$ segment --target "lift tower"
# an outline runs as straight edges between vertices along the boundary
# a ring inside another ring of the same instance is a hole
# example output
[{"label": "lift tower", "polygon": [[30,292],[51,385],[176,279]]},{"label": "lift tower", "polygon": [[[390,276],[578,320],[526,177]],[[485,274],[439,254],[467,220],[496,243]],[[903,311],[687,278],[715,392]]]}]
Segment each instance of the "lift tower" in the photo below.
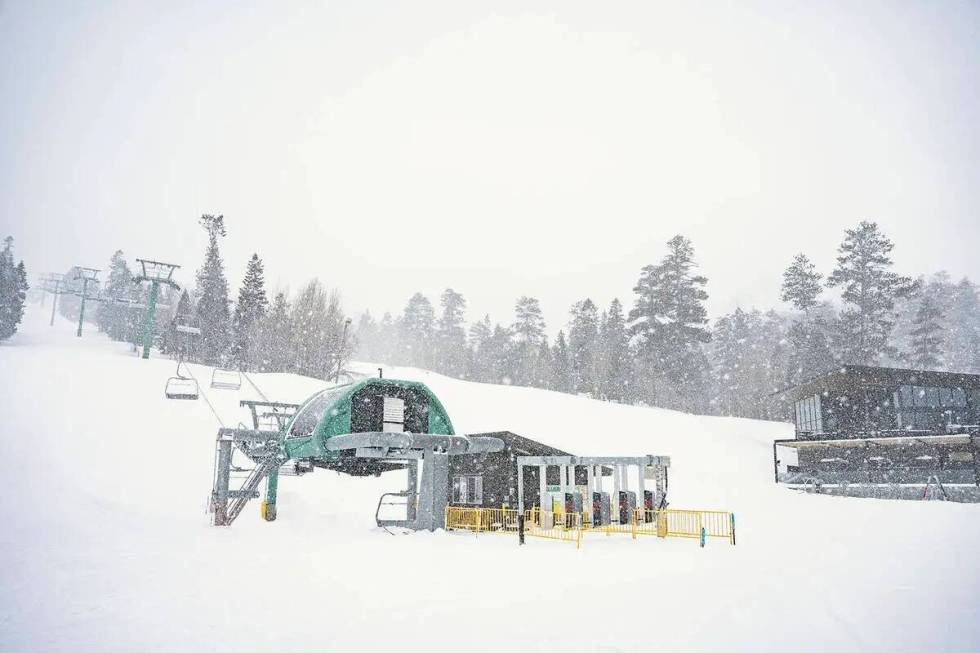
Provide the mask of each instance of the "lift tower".
[{"label": "lift tower", "polygon": [[79,266],[74,268],[74,281],[82,281],[82,288],[80,294],[76,292],[81,299],[77,332],[77,338],[82,336],[83,323],[86,300],[94,300],[98,301],[98,297],[88,295],[88,289],[89,283],[98,283],[97,276],[101,269],[88,268]]},{"label": "lift tower", "polygon": [[181,266],[177,265],[145,259],[136,258],[137,262],[141,265],[141,273],[134,279],[135,283],[147,282],[151,284],[150,294],[144,319],[143,332],[143,344],[142,359],[148,359],[152,345],[155,323],[155,318],[160,284],[171,286],[175,290],[180,290],[179,285],[172,280],[173,271]]}]

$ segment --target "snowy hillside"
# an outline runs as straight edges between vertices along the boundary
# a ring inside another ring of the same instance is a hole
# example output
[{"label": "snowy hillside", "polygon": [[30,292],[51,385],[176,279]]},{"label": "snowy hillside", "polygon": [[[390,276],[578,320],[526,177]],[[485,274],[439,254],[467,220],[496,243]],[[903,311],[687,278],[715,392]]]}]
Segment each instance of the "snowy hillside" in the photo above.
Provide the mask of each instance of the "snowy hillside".
[{"label": "snowy hillside", "polygon": [[[215,430],[248,419],[236,403],[245,398],[300,402],[324,383],[291,375],[257,375],[238,392],[208,389],[209,368],[191,366],[217,416],[206,401],[167,401],[162,391],[175,363],[157,356],[145,362],[89,328],[80,340],[66,321],[49,328],[37,306],[30,306],[22,332],[0,347],[0,470],[2,478],[0,545],[0,651],[384,651],[409,650],[526,651],[975,651],[980,640],[980,505],[899,502],[800,495],[772,483],[771,440],[791,434],[790,425],[686,414],[606,403],[540,390],[469,383],[414,369],[385,368],[385,377],[423,380],[441,397],[459,433],[508,429],[580,455],[662,454],[671,456],[670,498],[673,507],[733,510],[738,518],[738,545],[620,537],[588,537],[580,551],[564,543],[534,540],[520,548],[512,537],[445,533],[393,536],[374,527],[374,510],[380,493],[402,487],[399,474],[360,479],[324,471],[281,479],[278,522],[261,522],[256,501],[230,529],[212,528],[204,511],[211,486]],[[377,366],[363,362],[354,370],[373,375]]]}]

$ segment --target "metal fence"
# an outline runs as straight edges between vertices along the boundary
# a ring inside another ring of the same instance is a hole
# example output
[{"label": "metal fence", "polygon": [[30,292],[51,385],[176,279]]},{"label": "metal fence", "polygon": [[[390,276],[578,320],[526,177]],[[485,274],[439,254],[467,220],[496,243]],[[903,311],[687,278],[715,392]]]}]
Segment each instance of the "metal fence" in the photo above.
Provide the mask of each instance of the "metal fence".
[{"label": "metal fence", "polygon": [[660,510],[652,510],[636,509],[633,514],[633,535],[655,535],[662,538],[671,537],[698,539],[704,547],[706,538],[721,538],[729,540],[731,544],[735,545],[735,518],[733,513],[718,511],[664,509]]},{"label": "metal fence", "polygon": [[[524,512],[524,536],[572,542],[580,549],[583,534],[630,534],[634,540],[639,535],[696,539],[704,546],[708,538],[725,539],[735,545],[735,515],[725,511],[664,509],[660,510],[635,509],[630,522],[593,525],[589,513],[542,512],[538,507]],[[447,530],[463,530],[479,533],[483,532],[516,534],[519,529],[518,510],[505,508],[482,508],[448,507],[445,513],[445,526]]]}]

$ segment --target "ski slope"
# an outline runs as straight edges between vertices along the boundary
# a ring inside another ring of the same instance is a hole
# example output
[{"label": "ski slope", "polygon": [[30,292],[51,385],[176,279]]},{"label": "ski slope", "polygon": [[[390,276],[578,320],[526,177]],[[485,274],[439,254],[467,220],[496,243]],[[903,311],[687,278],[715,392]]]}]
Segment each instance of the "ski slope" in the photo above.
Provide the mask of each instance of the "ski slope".
[{"label": "ski slope", "polygon": [[[230,529],[212,528],[207,516],[216,428],[248,420],[237,401],[260,396],[247,381],[239,392],[208,389],[209,368],[191,366],[213,408],[205,401],[167,401],[162,391],[175,363],[158,357],[145,361],[88,327],[80,340],[65,320],[48,327],[43,310],[31,305],[22,332],[0,347],[0,512],[0,651],[548,651],[980,651],[980,505],[848,499],[797,494],[772,483],[771,440],[792,434],[790,425],[624,406],[539,390],[463,382],[420,370],[385,368],[385,377],[423,380],[441,397],[459,433],[508,429],[577,454],[663,454],[671,456],[670,499],[674,507],[730,509],[738,515],[738,546],[712,540],[704,550],[691,541],[588,536],[580,550],[561,542],[531,540],[521,548],[512,537],[437,532],[393,536],[373,525],[377,497],[404,484],[399,473],[361,480],[325,471],[280,480],[278,521],[261,522],[255,501]],[[300,402],[324,383],[288,374],[251,375],[268,399]],[[354,369],[372,375],[376,366],[364,363]]]}]

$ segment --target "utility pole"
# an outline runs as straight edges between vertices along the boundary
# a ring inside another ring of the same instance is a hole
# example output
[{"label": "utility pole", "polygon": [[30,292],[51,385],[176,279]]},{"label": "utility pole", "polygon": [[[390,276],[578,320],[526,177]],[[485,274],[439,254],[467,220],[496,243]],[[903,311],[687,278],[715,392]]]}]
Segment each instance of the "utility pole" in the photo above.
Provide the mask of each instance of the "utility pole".
[{"label": "utility pole", "polygon": [[134,279],[135,283],[149,282],[151,284],[149,299],[147,303],[147,309],[144,318],[142,359],[148,359],[152,345],[155,328],[155,317],[160,288],[161,284],[167,285],[176,290],[180,290],[180,286],[172,280],[173,271],[181,266],[178,265],[137,258],[143,271]]},{"label": "utility pole", "polygon": [[341,370],[344,349],[346,344],[346,338],[348,329],[352,321],[351,318],[347,318],[344,323],[343,335],[338,354],[337,368],[335,378],[335,384],[339,384],[339,378]]},{"label": "utility pole", "polygon": [[82,337],[83,324],[86,301],[90,299],[95,300],[99,298],[92,296],[88,296],[87,290],[89,282],[97,282],[97,276],[100,271],[99,269],[80,267],[76,267],[75,270],[74,280],[82,280],[81,304],[79,314],[79,320],[77,330],[77,337]]}]

